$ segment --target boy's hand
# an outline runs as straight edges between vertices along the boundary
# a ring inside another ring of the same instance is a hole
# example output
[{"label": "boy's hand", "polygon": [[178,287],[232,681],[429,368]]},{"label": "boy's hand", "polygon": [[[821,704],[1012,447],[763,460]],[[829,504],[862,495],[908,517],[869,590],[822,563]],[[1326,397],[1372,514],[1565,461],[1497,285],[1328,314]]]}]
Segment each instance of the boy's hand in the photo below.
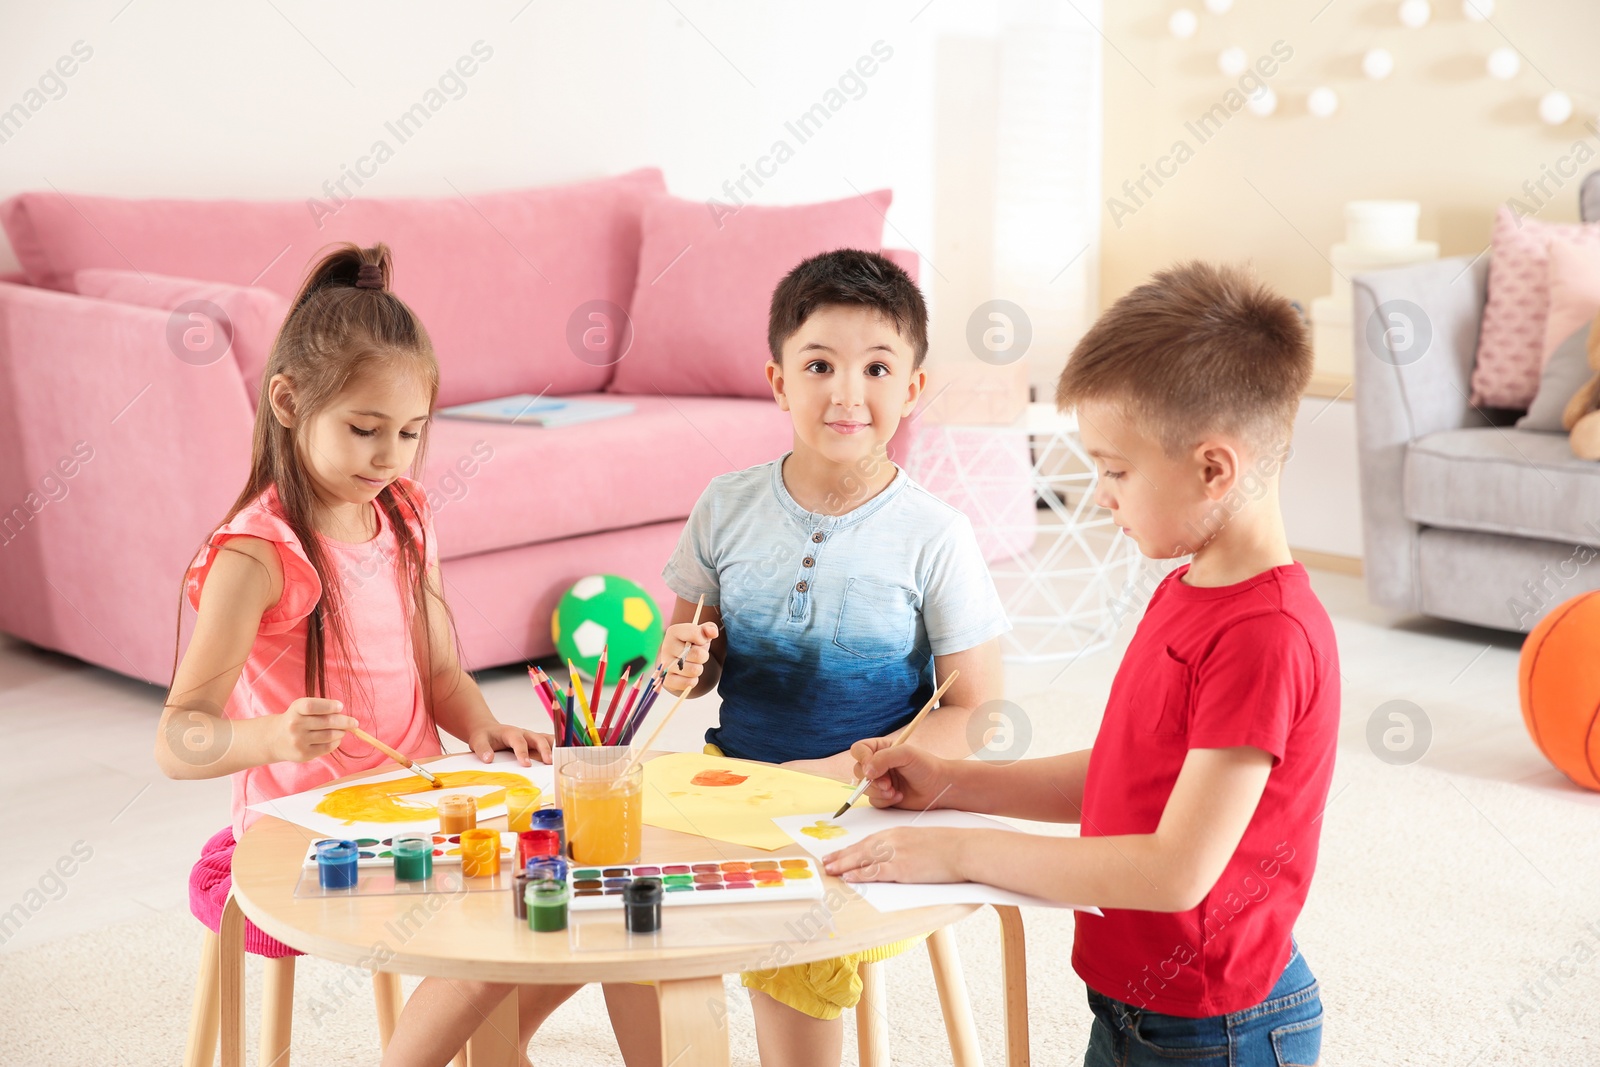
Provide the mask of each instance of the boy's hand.
[{"label": "boy's hand", "polygon": [[[665,629],[662,647],[662,660],[670,665],[663,686],[674,695],[682,693],[684,689],[697,685],[703,672],[703,665],[710,660],[710,643],[718,636],[719,628],[715,623],[706,622],[697,625],[691,622],[675,624]],[[677,666],[681,655],[684,666]]]},{"label": "boy's hand", "polygon": [[910,745],[894,745],[892,737],[863,739],[852,746],[851,754],[856,760],[855,779],[871,778],[866,795],[874,807],[898,807],[921,811],[945,805],[940,803],[953,785],[952,762]]},{"label": "boy's hand", "polygon": [[327,754],[339,745],[345,730],[359,725],[356,719],[343,713],[342,701],[304,696],[293,701],[281,715],[275,717],[276,734],[270,747],[274,761],[306,762]]},{"label": "boy's hand", "polygon": [[506,749],[514,753],[522,766],[531,766],[534,757],[546,764],[551,763],[551,751],[554,741],[553,736],[497,722],[472,730],[467,742],[472,751],[484,762],[492,762],[495,749]]},{"label": "boy's hand", "polygon": [[967,831],[933,828],[899,827],[873,834],[851,846],[823,857],[824,871],[849,882],[943,883],[969,880],[961,869],[960,856],[962,835]]}]

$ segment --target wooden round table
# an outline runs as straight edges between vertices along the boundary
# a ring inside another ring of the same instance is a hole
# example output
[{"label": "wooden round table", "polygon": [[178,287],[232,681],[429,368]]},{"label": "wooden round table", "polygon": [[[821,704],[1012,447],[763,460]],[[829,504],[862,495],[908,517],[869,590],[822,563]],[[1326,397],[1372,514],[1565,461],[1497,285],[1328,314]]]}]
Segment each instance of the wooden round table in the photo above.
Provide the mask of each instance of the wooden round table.
[{"label": "wooden round table", "polygon": [[[654,980],[659,994],[663,1063],[682,1067],[729,1063],[723,975],[789,963],[811,962],[869,949],[943,928],[972,914],[981,904],[945,905],[884,914],[864,902],[846,882],[825,875],[818,923],[784,923],[751,943],[575,949],[567,936],[533,932],[513,918],[508,892],[318,898],[294,896],[308,843],[325,836],[277,818],[263,817],[248,829],[233,855],[233,896],[223,918],[221,956],[221,1036],[223,1067],[243,1066],[241,913],[267,934],[307,954],[376,972],[520,983],[568,984]],[[1026,985],[1021,920],[1016,908],[1000,908],[1005,972],[1008,1060],[1013,1066],[1028,1063]],[[487,1018],[467,1046],[471,1067],[518,1063],[517,997],[513,993]],[[643,860],[664,863],[748,855],[756,850],[646,825]],[[729,904],[664,909],[663,928],[681,911],[749,918],[745,908],[779,906]],[[796,845],[770,854],[774,858],[807,855]],[[504,829],[504,816],[482,825]],[[379,772],[351,775],[351,782]]]}]

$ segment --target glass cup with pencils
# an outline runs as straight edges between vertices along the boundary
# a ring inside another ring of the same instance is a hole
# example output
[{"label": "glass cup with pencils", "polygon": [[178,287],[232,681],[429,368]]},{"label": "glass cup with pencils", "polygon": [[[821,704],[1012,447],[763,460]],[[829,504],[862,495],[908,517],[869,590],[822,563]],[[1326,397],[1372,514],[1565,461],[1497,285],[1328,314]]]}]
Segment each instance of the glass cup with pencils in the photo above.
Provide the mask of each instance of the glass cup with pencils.
[{"label": "glass cup with pencils", "polygon": [[579,863],[601,865],[637,862],[642,850],[643,764],[631,759],[631,749],[606,746],[560,750],[556,772],[558,797],[562,808],[571,859]]}]

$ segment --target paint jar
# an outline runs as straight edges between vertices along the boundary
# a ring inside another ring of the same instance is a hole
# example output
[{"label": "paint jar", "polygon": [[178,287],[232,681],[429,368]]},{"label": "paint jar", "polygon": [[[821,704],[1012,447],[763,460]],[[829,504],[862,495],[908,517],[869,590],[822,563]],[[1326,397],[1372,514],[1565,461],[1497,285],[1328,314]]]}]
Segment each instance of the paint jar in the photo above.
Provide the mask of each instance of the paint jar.
[{"label": "paint jar", "polygon": [[629,749],[599,749],[577,750],[558,771],[562,809],[571,857],[578,863],[604,865],[636,862],[640,857],[642,847],[643,763],[632,761]]},{"label": "paint jar", "polygon": [[530,786],[525,787],[513,786],[505,789],[505,800],[507,811],[507,829],[514,832],[526,831],[532,828],[532,816],[538,805],[540,792],[537,788]]},{"label": "paint jar", "polygon": [[440,819],[440,832],[444,834],[458,834],[476,827],[476,816],[477,808],[475,796],[465,794],[452,794],[439,799],[437,806]]},{"label": "paint jar", "polygon": [[394,876],[397,881],[413,882],[426,880],[432,873],[433,842],[430,835],[411,834],[395,836],[391,848],[394,864]]},{"label": "paint jar", "polygon": [[540,881],[554,881],[568,886],[568,865],[564,860],[552,857],[531,861],[524,870],[530,884]]},{"label": "paint jar", "polygon": [[492,877],[498,875],[500,870],[500,835],[498,831],[482,828],[474,828],[460,832],[460,843],[463,877]]},{"label": "paint jar", "polygon": [[317,841],[316,848],[320,885],[325,889],[347,889],[356,885],[358,880],[358,845],[352,840],[330,840]]},{"label": "paint jar", "polygon": [[661,910],[664,891],[661,879],[653,877],[636,878],[624,889],[623,896],[626,929],[631,933],[652,933],[660,929],[661,921]]},{"label": "paint jar", "polygon": [[512,898],[514,917],[520,921],[528,920],[526,897],[526,892],[529,880],[526,870],[515,872],[513,876],[512,889]]},{"label": "paint jar", "polygon": [[559,855],[560,841],[559,835],[549,830],[535,829],[518,833],[519,864],[524,865],[533,860]]},{"label": "paint jar", "polygon": [[567,855],[567,844],[563,814],[561,808],[552,806],[540,808],[532,813],[532,829],[554,830],[558,835],[559,840],[557,854],[563,856]]},{"label": "paint jar", "polygon": [[529,928],[536,932],[550,932],[566,930],[569,892],[566,882],[540,879],[529,881],[525,893],[525,899]]}]

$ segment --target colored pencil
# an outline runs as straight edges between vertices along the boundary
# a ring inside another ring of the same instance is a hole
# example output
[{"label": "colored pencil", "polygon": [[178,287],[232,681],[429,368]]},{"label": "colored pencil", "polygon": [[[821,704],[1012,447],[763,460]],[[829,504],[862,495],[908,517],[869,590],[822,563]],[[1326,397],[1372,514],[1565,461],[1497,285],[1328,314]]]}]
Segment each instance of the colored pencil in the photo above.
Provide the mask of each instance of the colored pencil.
[{"label": "colored pencil", "polygon": [[602,645],[602,650],[598,660],[593,690],[589,701],[593,711],[593,717],[598,721],[602,716],[603,699],[602,695],[608,655],[608,643]]},{"label": "colored pencil", "polygon": [[599,744],[599,734],[590,705],[582,684],[581,677],[573,663],[568,661],[569,671],[573,690],[577,698],[577,704],[583,718],[583,722],[587,729],[590,736],[595,739],[592,743]]},{"label": "colored pencil", "polygon": [[[672,706],[657,724],[654,730],[644,744],[636,749],[624,773],[624,777],[641,761],[644,753],[648,751],[677,710],[683,704],[695,687],[691,683],[686,685]],[[692,622],[698,626],[704,602],[704,593],[698,599]],[[636,721],[641,725],[649,709],[648,705],[642,705]],[[686,649],[680,651],[677,663],[681,666]],[[657,691],[664,688],[665,673],[663,673]]]},{"label": "colored pencil", "polygon": [[[923,707],[896,737],[889,747],[897,747],[907,742],[916,728],[959,675],[958,669],[953,671],[935,691]],[[856,785],[849,798],[834,815],[833,819],[838,819],[849,810],[863,794],[870,783],[870,779],[863,778]]]},{"label": "colored pencil", "polygon": [[619,703],[619,699],[624,693],[632,668],[625,668],[617,686],[613,690],[610,702],[601,725],[601,733],[605,744],[610,744],[610,738]]}]

